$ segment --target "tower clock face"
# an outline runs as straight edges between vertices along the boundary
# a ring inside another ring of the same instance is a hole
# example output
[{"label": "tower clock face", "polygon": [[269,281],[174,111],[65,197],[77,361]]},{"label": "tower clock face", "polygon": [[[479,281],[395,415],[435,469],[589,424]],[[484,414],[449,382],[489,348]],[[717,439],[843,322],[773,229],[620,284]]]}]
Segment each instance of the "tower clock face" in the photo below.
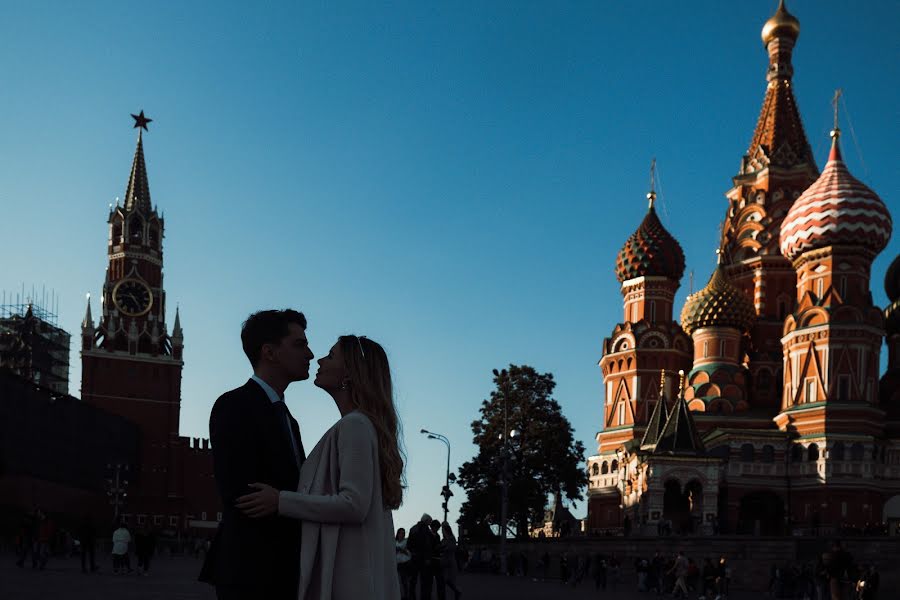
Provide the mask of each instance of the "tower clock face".
[{"label": "tower clock face", "polygon": [[151,290],[146,284],[139,280],[135,279],[124,279],[117,284],[113,291],[113,300],[118,310],[128,316],[139,316],[145,314],[150,310],[153,298]]}]

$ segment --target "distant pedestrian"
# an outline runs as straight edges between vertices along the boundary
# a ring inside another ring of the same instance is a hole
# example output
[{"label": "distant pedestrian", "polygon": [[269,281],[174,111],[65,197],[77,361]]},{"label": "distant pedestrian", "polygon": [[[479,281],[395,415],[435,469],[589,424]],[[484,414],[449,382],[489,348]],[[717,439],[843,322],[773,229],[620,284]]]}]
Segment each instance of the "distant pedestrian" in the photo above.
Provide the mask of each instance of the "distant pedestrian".
[{"label": "distant pedestrian", "polygon": [[432,553],[428,565],[434,581],[437,593],[438,600],[445,600],[446,596],[446,588],[442,566],[442,549],[438,532],[441,526],[440,522],[436,520],[432,520],[429,527],[432,538]]},{"label": "distant pedestrian", "polygon": [[430,531],[431,516],[425,513],[418,522],[410,528],[407,546],[411,555],[410,566],[410,598],[417,598],[416,589],[417,582],[419,587],[418,597],[422,600],[430,600],[433,577],[429,562],[434,549],[435,542]]},{"label": "distant pedestrian", "polygon": [[54,524],[50,517],[41,510],[37,508],[36,515],[36,536],[32,556],[32,567],[42,570],[46,567],[50,553],[50,543],[53,537],[54,531]]},{"label": "distant pedestrian", "polygon": [[126,571],[130,573],[132,571],[128,557],[129,546],[131,542],[131,535],[124,522],[125,521],[121,521],[117,529],[113,532],[112,539],[113,546],[112,548],[113,570],[115,574]]},{"label": "distant pedestrian", "polygon": [[79,527],[78,534],[80,546],[81,568],[83,573],[95,573],[98,569],[95,559],[96,537],[96,532],[92,517],[87,513],[82,520]]},{"label": "distant pedestrian", "polygon": [[155,550],[156,544],[156,537],[146,524],[145,524],[135,538],[135,548],[137,559],[138,574],[143,575],[147,575],[149,571],[150,562]]},{"label": "distant pedestrian", "polygon": [[560,574],[561,582],[564,584],[568,583],[570,574],[569,573],[568,557],[567,552],[564,551],[560,556]]},{"label": "distant pedestrian", "polygon": [[[675,583],[672,591],[673,597],[687,598],[689,594],[686,582],[689,569],[689,563],[683,552],[679,550],[673,566],[669,572],[675,576]],[[684,594],[682,595],[675,595],[677,594]]]},{"label": "distant pedestrian", "polygon": [[395,537],[395,542],[396,558],[398,573],[398,577],[400,581],[401,599],[406,600],[409,596],[410,570],[410,566],[411,554],[407,547],[408,543],[405,529],[401,527],[397,531]]},{"label": "distant pedestrian", "polygon": [[442,533],[441,548],[441,565],[445,585],[454,592],[454,598],[458,600],[461,594],[460,590],[457,586],[457,575],[458,571],[455,557],[457,548],[456,540],[449,523],[445,522],[441,526]]},{"label": "distant pedestrian", "polygon": [[650,589],[655,590],[658,597],[664,593],[664,587],[663,583],[665,571],[665,561],[660,551],[657,550],[650,562],[649,578],[650,582]]},{"label": "distant pedestrian", "polygon": [[21,568],[24,567],[25,560],[33,546],[34,540],[34,524],[32,515],[24,514],[21,518],[15,541],[16,545],[16,565]]}]

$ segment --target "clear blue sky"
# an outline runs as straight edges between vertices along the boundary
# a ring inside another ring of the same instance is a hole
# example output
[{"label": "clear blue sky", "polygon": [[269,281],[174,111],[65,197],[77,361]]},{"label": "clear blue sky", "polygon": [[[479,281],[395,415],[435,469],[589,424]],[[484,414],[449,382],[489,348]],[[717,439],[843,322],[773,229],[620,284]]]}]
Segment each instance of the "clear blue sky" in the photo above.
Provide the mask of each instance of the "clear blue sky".
[{"label": "clear blue sky", "polygon": [[[1,289],[17,290],[22,282],[55,288],[60,297],[60,324],[73,334],[72,388],[77,396],[81,376],[76,344],[86,291],[98,298],[106,263],[107,206],[124,192],[136,140],[129,113],[144,109],[153,120],[145,145],[152,198],[166,214],[165,261],[170,323],[179,302],[186,336],[181,432],[205,437],[210,405],[221,392],[243,383],[249,371],[237,337],[242,319],[255,308],[292,305],[308,314],[312,347],[319,357],[345,332],[362,333],[385,344],[392,361],[409,462],[409,494],[395,521],[408,526],[424,511],[439,513],[445,447],[417,433],[424,426],[452,439],[454,469],[474,453],[469,425],[491,388],[491,369],[522,362],[557,376],[557,398],[591,454],[602,418],[601,343],[621,317],[621,299],[613,272],[615,254],[644,216],[650,158],[659,160],[661,219],[681,243],[700,286],[709,278],[729,184],[751,137],[764,94],[767,59],[758,34],[777,2],[454,2],[450,3],[36,2],[6,6],[0,26],[0,215]],[[852,171],[880,194],[899,221],[897,170],[900,3],[796,0],[788,4],[803,26],[794,59],[796,96],[820,168],[826,161],[833,89],[843,87],[851,121],[844,121],[845,156]],[[310,448],[338,415],[329,397],[308,382],[291,386],[287,396]],[[875,262],[873,288],[875,302],[884,306],[883,272],[900,247],[899,233]],[[685,274],[676,310],[689,290]],[[451,519],[463,497],[457,489]]]}]

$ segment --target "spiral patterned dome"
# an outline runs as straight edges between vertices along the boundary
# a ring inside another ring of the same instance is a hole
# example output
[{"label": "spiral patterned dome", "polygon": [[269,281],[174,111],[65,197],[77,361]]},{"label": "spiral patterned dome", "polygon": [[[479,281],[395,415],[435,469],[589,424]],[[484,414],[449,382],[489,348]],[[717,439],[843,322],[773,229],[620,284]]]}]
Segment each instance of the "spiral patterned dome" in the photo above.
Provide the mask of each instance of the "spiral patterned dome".
[{"label": "spiral patterned dome", "polygon": [[649,210],[638,228],[627,240],[617,256],[615,269],[617,278],[620,283],[640,276],[662,276],[679,281],[684,272],[685,266],[684,254],[680,245],[663,226],[658,217],[653,206],[655,195],[652,191],[648,196],[650,203]]},{"label": "spiral patterned dome", "polygon": [[821,175],[794,203],[782,223],[780,231],[780,248],[783,255],[792,260],[810,250],[840,244],[863,246],[876,253],[884,249],[892,233],[892,221],[889,212],[877,194],[851,175],[842,159],[838,141],[839,131],[835,130],[829,159]]},{"label": "spiral patterned dome", "polygon": [[681,313],[681,327],[690,336],[695,330],[706,327],[729,327],[747,332],[755,320],[756,314],[753,303],[745,293],[728,282],[721,263],[715,270],[706,286],[696,293],[689,296]]}]

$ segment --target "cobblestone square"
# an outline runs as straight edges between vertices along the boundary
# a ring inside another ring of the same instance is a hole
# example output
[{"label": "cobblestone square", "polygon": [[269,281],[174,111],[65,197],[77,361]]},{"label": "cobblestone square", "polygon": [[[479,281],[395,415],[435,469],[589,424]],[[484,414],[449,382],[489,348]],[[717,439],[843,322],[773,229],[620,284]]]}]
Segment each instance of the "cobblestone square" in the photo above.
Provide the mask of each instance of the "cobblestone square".
[{"label": "cobblestone square", "polygon": [[[0,559],[0,600],[92,600],[104,598],[128,600],[216,600],[213,588],[195,580],[202,561],[191,557],[158,557],[151,565],[151,573],[146,576],[113,574],[109,560],[100,561],[100,572],[93,574],[82,574],[79,559],[52,558],[44,571],[15,567],[13,555],[5,554]],[[523,577],[502,577],[494,575],[464,573],[459,576],[458,584],[466,600],[498,600],[505,599],[530,600],[549,599],[582,600],[591,599],[618,600],[647,599],[656,598],[653,594],[636,592],[630,583],[621,583],[616,587],[601,591],[595,589],[592,582],[585,582],[577,588],[565,587],[557,580],[542,581]],[[749,592],[737,592],[730,596],[731,600],[750,600],[760,596]]]}]

